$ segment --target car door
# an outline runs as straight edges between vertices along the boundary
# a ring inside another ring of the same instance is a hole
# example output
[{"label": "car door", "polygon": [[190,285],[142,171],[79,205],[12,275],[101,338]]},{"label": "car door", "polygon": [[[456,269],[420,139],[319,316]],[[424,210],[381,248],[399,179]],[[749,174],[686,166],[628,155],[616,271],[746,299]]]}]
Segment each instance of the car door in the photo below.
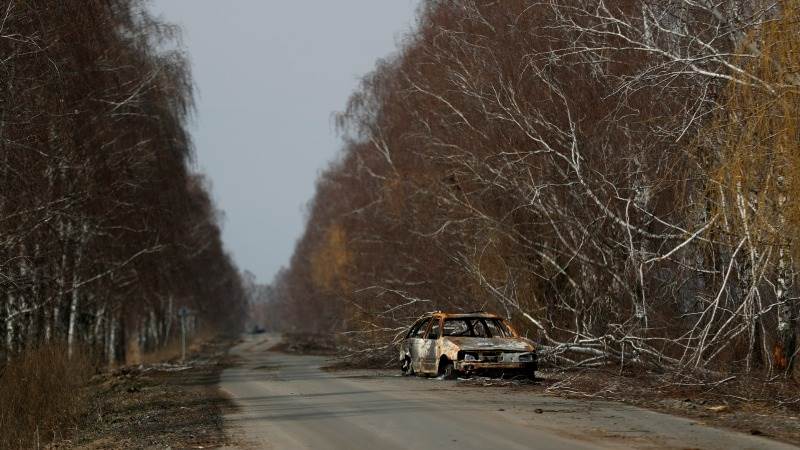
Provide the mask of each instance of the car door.
[{"label": "car door", "polygon": [[410,353],[410,346],[414,335],[417,329],[421,322],[421,320],[417,320],[419,321],[414,322],[407,332],[405,336],[401,342],[399,346],[399,361],[402,363]]},{"label": "car door", "polygon": [[426,334],[421,346],[420,357],[423,367],[423,372],[436,374],[437,366],[436,368],[438,356],[437,353],[438,345],[438,341],[441,336],[441,318],[433,317],[427,333]]},{"label": "car door", "polygon": [[416,372],[423,372],[422,360],[424,337],[430,322],[430,318],[426,318],[418,323],[412,331],[406,340],[407,344],[408,355],[410,356],[412,368]]}]

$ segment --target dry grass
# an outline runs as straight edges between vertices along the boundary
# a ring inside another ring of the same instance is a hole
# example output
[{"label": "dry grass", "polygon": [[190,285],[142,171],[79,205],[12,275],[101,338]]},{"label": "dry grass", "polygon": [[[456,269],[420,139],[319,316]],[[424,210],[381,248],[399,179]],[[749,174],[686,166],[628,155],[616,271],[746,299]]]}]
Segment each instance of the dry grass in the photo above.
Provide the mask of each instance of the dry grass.
[{"label": "dry grass", "polygon": [[[88,388],[90,379],[98,366],[88,349],[77,350],[72,359],[68,358],[66,346],[62,344],[52,344],[28,351],[16,357],[5,366],[0,365],[0,449],[28,449],[45,448],[50,442],[69,442],[73,431],[77,428],[90,403]],[[180,340],[175,340],[159,350],[139,355],[140,363],[148,364],[179,360],[181,355]],[[187,344],[187,352],[193,353],[214,337],[209,331],[193,336]]]},{"label": "dry grass", "polygon": [[620,370],[602,369],[551,372],[534,387],[523,387],[542,391],[546,393],[571,398],[616,401],[690,418],[710,425],[773,438],[796,445],[800,444],[800,428],[797,423],[800,412],[800,402],[799,385],[794,379],[781,377],[767,378],[765,374],[753,373],[710,379],[697,378],[691,375],[656,374],[635,370]]},{"label": "dry grass", "polygon": [[90,397],[90,406],[75,434],[66,442],[59,442],[57,448],[77,448],[91,450],[190,448],[218,448],[233,444],[226,435],[223,418],[224,411],[231,406],[227,397],[218,387],[219,373],[232,362],[226,351],[237,341],[238,337],[220,336],[191,346],[186,364],[172,364],[159,361],[155,364],[126,366],[95,376],[87,387]]},{"label": "dry grass", "polygon": [[310,355],[330,356],[337,354],[337,348],[333,337],[329,334],[313,333],[283,333],[283,341],[269,349],[272,351]]},{"label": "dry grass", "polygon": [[65,431],[77,422],[86,405],[86,400],[82,388],[93,373],[92,359],[86,351],[78,351],[70,360],[64,345],[48,345],[37,349],[28,351],[18,356],[0,370],[0,449],[33,449],[44,447],[47,443],[62,438]]},{"label": "dry grass", "polygon": [[[141,363],[145,365],[153,364],[162,362],[177,361],[181,358],[181,341],[179,337],[171,340],[162,347],[158,349],[141,355]],[[204,329],[195,334],[188,337],[186,345],[187,355],[197,352],[205,344],[212,341],[217,338],[217,332],[213,330],[206,330]]]}]

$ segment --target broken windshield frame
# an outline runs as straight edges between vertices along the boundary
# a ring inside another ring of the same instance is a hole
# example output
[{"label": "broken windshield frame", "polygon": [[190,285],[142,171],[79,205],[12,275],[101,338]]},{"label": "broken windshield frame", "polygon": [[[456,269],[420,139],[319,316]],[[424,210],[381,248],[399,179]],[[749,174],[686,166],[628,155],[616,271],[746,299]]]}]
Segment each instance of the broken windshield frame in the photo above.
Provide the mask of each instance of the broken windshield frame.
[{"label": "broken windshield frame", "polygon": [[500,319],[470,318],[445,318],[442,335],[454,337],[474,337],[481,338],[504,337],[514,337],[510,331]]}]

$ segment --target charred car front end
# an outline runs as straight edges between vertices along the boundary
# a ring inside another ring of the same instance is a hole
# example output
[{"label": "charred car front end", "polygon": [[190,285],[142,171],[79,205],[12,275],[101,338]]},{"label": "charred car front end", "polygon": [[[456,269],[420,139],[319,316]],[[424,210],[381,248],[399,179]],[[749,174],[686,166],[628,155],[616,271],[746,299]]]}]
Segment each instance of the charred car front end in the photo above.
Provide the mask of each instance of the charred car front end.
[{"label": "charred car front end", "polygon": [[454,364],[455,370],[466,374],[478,372],[497,372],[514,371],[533,376],[537,368],[537,357],[535,352],[531,351],[526,351],[522,352],[502,350],[479,350],[477,351],[460,351]]},{"label": "charred car front end", "polygon": [[422,317],[409,329],[400,347],[399,359],[401,370],[406,374],[439,375],[450,379],[460,374],[469,375],[475,373],[493,373],[503,375],[524,375],[532,378],[537,368],[537,356],[533,343],[517,334],[505,319],[493,314],[485,313],[451,314],[436,312]]}]

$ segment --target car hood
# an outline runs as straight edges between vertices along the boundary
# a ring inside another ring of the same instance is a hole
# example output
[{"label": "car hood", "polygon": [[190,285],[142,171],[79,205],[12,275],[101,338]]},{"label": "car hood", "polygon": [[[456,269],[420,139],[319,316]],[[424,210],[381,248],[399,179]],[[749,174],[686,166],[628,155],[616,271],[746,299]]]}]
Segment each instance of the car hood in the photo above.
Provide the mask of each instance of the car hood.
[{"label": "car hood", "polygon": [[535,350],[533,345],[526,340],[519,338],[486,338],[464,337],[445,337],[444,339],[449,341],[456,345],[462,350],[472,351],[489,350],[519,351],[522,352]]}]

